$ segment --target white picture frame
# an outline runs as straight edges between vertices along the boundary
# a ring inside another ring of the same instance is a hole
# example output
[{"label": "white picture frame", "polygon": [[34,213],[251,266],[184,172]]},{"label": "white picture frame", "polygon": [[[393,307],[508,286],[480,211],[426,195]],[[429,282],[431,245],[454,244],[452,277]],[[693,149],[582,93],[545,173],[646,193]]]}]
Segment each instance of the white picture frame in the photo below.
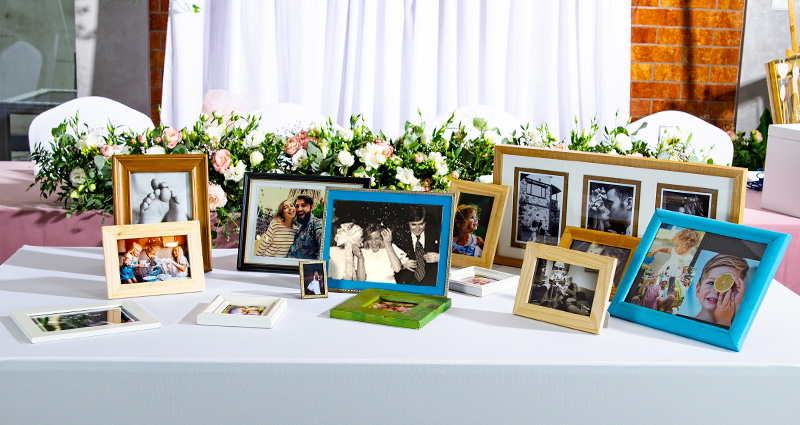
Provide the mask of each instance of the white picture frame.
[{"label": "white picture frame", "polygon": [[[470,266],[462,269],[451,269],[449,285],[452,290],[475,296],[481,297],[508,290],[514,289],[519,281],[519,276],[514,274],[502,272],[486,268],[474,266]],[[479,278],[494,280],[492,282],[481,284],[469,280]]]},{"label": "white picture frame", "polygon": [[[287,308],[287,303],[286,299],[279,297],[235,295],[218,295],[197,317],[197,324],[202,325],[227,326],[259,328],[272,328]],[[235,314],[224,311],[232,307],[261,308],[258,314],[241,313]]]},{"label": "white picture frame", "polygon": [[[97,303],[73,306],[36,309],[16,312],[10,314],[12,320],[31,343],[35,343],[111,334],[159,328],[161,323],[133,301],[124,300],[122,301],[109,301]],[[75,328],[48,330],[51,322],[51,317],[70,316],[79,317],[82,313],[90,323],[99,323]],[[115,315],[117,319],[125,316],[117,316],[117,313],[110,310],[118,310],[134,320],[123,323],[106,323],[109,315]],[[48,319],[47,323],[35,320],[47,315]],[[102,313],[107,312],[106,320],[101,319],[101,315],[88,313]]]}]

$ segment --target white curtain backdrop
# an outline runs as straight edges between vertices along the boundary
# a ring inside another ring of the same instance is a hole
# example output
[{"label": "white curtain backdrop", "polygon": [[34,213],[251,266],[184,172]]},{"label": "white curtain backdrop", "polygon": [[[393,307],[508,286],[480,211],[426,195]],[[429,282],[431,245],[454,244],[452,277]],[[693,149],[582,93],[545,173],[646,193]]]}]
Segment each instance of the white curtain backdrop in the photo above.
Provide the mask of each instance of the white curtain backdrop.
[{"label": "white curtain backdrop", "polygon": [[[426,122],[463,106],[486,105],[504,110],[535,126],[546,122],[555,135],[567,137],[576,116],[582,128],[595,116],[610,128],[618,110],[622,121],[628,118],[630,98],[630,0],[228,0],[196,1],[172,0],[166,49],[162,104],[162,122],[178,128],[194,124],[201,111],[204,93],[221,89],[240,99],[240,113],[274,103],[297,103],[347,126],[351,115],[361,113],[371,128],[383,130],[390,138],[400,133],[406,120],[418,122],[418,108]],[[189,3],[199,5],[200,13],[192,12]]]}]

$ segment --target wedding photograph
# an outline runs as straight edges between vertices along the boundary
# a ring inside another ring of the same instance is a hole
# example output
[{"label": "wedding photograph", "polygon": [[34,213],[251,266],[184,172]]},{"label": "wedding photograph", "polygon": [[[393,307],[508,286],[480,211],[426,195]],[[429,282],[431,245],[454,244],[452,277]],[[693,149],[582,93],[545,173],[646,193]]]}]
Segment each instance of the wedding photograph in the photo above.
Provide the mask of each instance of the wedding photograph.
[{"label": "wedding photograph", "polygon": [[608,177],[584,176],[584,189],[583,196],[584,206],[582,226],[587,229],[595,230],[630,236],[636,236],[638,232],[638,213],[641,182],[637,181],[612,178]]},{"label": "wedding photograph", "polygon": [[187,221],[192,219],[192,202],[191,179],[190,172],[132,172],[130,176],[130,201],[132,217],[132,224]]},{"label": "wedding photograph", "polygon": [[564,173],[520,168],[515,168],[512,226],[512,246],[523,248],[525,243],[529,241],[554,246],[558,245],[566,217],[565,202],[567,195],[567,188],[568,174]]},{"label": "wedding photograph", "polygon": [[533,277],[533,284],[528,303],[585,316],[590,316],[595,293],[599,271],[571,265],[565,262],[542,259],[538,259]]},{"label": "wedding photograph", "polygon": [[327,298],[328,294],[326,263],[323,261],[302,261],[299,266],[299,270],[301,287],[301,299],[312,298]]}]

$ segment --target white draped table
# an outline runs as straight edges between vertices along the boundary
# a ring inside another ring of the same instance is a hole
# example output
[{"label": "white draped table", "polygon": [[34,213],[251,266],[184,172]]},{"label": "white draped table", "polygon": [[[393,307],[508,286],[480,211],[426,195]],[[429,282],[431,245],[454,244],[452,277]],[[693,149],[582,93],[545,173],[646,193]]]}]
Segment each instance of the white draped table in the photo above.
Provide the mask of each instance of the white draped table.
[{"label": "white draped table", "polygon": [[[333,293],[326,299],[300,300],[298,276],[235,271],[236,250],[214,250],[214,271],[206,274],[206,292],[137,298],[133,300],[161,321],[161,329],[30,345],[8,316],[9,312],[101,302],[106,294],[101,248],[22,247],[0,269],[0,424],[143,423],[402,423],[798,423],[795,400],[800,389],[800,335],[797,318],[800,297],[773,281],[741,353],[737,353],[614,318],[598,336],[512,315],[514,291],[479,298],[451,292],[452,308],[419,331],[329,318],[329,309],[352,295]],[[273,329],[196,326],[196,315],[219,294],[284,296],[289,308]]]}]

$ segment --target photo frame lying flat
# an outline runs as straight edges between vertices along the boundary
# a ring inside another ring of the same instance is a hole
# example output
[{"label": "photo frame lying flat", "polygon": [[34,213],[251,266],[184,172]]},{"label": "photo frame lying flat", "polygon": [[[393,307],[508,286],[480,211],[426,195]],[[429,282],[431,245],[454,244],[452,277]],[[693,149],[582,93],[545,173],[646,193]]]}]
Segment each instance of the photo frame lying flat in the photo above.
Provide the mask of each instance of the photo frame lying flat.
[{"label": "photo frame lying flat", "polygon": [[559,244],[560,247],[566,248],[578,251],[591,253],[613,257],[617,259],[617,263],[612,280],[612,286],[609,301],[612,299],[619,285],[641,239],[636,237],[622,235],[599,231],[567,226]]},{"label": "photo frame lying flat", "polygon": [[278,297],[231,295],[218,295],[197,317],[197,324],[202,325],[231,326],[236,327],[272,328],[288,307],[286,299]]},{"label": "photo frame lying flat", "polygon": [[197,220],[200,226],[204,271],[212,271],[210,220],[208,201],[208,159],[206,154],[166,154],[162,155],[114,155],[112,162],[114,221],[115,225],[143,224]]},{"label": "photo frame lying flat", "polygon": [[205,287],[201,242],[200,223],[195,220],[190,221],[132,225],[102,226],[102,235],[108,298],[111,299],[203,291]]},{"label": "photo frame lying flat", "polygon": [[614,258],[529,242],[526,250],[513,310],[514,314],[567,327],[592,333],[599,334],[605,321],[611,287],[611,281],[617,260]]},{"label": "photo frame lying flat", "polygon": [[497,244],[500,234],[500,227],[505,211],[509,187],[500,185],[459,180],[453,180],[450,184],[450,192],[456,194],[456,212],[454,217],[452,255],[451,265],[458,267],[476,266],[486,268],[491,268],[497,248]]},{"label": "photo frame lying flat", "polygon": [[416,329],[420,329],[436,317],[450,308],[451,300],[446,298],[371,288],[363,291],[331,309],[330,316],[334,318],[366,322],[394,326]]},{"label": "photo frame lying flat", "polygon": [[311,261],[301,261],[299,265],[300,289],[301,299],[314,298],[328,298],[328,290],[326,262],[321,260],[313,260]]},{"label": "photo frame lying flat", "polygon": [[509,145],[496,145],[495,153],[494,183],[506,185],[512,188],[504,218],[495,263],[519,267],[522,263],[524,244],[529,241],[557,246],[566,226],[580,227],[637,237],[643,233],[657,205],[682,210],[688,214],[694,214],[734,223],[741,223],[743,217],[747,170],[743,168],[636,157]]},{"label": "photo frame lying flat", "polygon": [[451,193],[418,192],[383,190],[327,189],[326,223],[323,259],[328,262],[328,283],[330,292],[355,292],[370,288],[393,290],[426,295],[446,296],[447,292],[451,257],[452,229],[455,195]]},{"label": "photo frame lying flat", "polygon": [[12,320],[31,343],[35,343],[111,334],[159,328],[160,324],[157,320],[134,302],[126,300],[124,301],[111,301],[67,307],[37,309],[10,313]]},{"label": "photo frame lying flat", "polygon": [[611,315],[652,327],[736,351],[740,350],[752,323],[789,243],[790,235],[658,209],[652,218],[620,285],[609,309]]},{"label": "photo frame lying flat", "polygon": [[300,260],[320,260],[325,222],[325,191],[326,187],[369,188],[370,178],[260,173],[244,173],[242,217],[237,262],[237,270],[266,271],[285,273],[297,273]]},{"label": "photo frame lying flat", "polygon": [[480,267],[471,266],[464,268],[455,270],[451,269],[450,276],[449,289],[455,291],[481,297],[508,290],[514,289],[519,281],[519,276],[517,275]]}]

